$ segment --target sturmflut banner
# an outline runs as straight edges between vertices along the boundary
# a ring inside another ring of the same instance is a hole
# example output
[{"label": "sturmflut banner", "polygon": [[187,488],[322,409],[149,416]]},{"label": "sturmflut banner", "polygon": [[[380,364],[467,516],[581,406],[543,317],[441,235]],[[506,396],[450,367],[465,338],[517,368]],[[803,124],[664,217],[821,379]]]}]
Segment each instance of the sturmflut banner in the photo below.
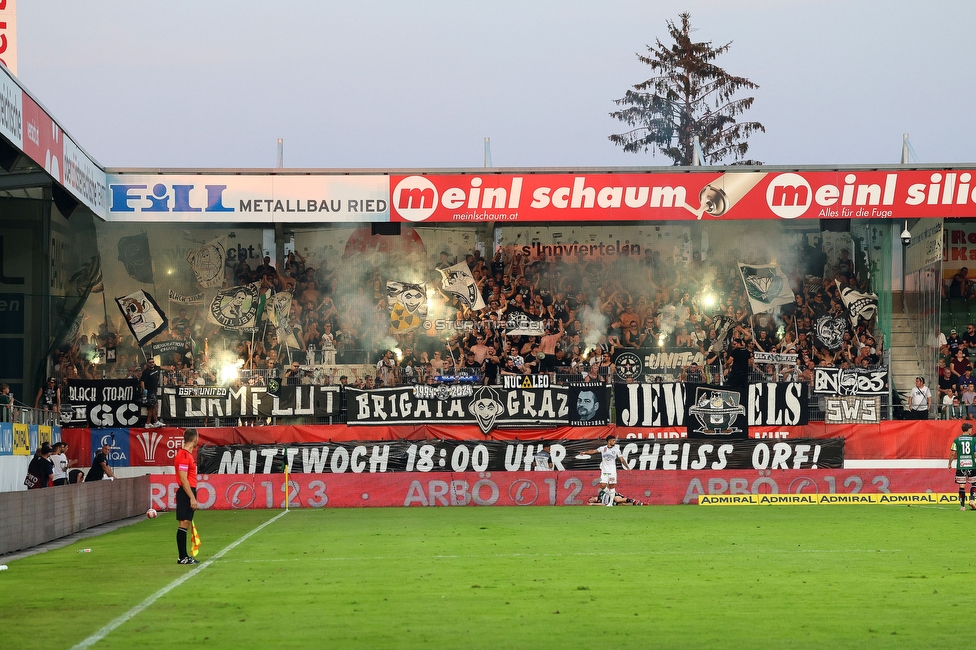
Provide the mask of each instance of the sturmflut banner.
[{"label": "sturmflut banner", "polygon": [[[432,440],[424,442],[414,441],[276,445],[233,445],[201,448],[198,457],[200,474],[276,474],[284,472],[286,463],[291,474],[343,473],[440,472],[564,471],[577,470],[599,471],[600,455],[580,453],[591,450],[603,442],[592,440],[521,442]],[[638,471],[718,470],[737,469],[760,470],[838,469],[844,466],[844,439],[795,439],[780,441],[740,440],[718,441],[693,440],[683,441],[619,441],[621,452],[630,469]]]},{"label": "sturmflut banner", "polygon": [[160,398],[161,418],[240,417],[285,417],[296,416],[327,417],[339,411],[339,397],[338,386],[282,386],[276,396],[269,393],[265,387],[194,387],[164,388]]},{"label": "sturmflut banner", "polygon": [[609,391],[604,384],[576,384],[570,387],[526,388],[509,389],[498,387],[461,385],[415,386],[373,390],[347,389],[347,424],[352,425],[388,425],[432,423],[456,425],[475,424],[486,434],[496,427],[536,427],[573,425],[582,426],[602,426],[609,423]]}]

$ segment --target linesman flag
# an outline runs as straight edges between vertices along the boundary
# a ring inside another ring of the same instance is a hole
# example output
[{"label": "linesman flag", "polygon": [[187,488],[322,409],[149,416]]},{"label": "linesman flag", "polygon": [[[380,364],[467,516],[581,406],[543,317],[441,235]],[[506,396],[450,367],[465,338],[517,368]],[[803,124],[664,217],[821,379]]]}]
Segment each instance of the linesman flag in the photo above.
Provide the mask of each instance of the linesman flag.
[{"label": "linesman flag", "polygon": [[192,557],[196,557],[198,555],[201,541],[195,523],[191,522],[191,535],[190,540],[191,546],[189,552]]}]

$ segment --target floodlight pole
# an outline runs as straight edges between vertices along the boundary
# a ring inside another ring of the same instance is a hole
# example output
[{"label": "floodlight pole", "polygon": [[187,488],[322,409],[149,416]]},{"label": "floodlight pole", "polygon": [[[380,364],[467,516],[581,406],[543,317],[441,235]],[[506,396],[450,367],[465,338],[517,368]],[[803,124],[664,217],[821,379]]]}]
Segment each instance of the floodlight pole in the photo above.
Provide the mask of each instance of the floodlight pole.
[{"label": "floodlight pole", "polygon": [[901,156],[901,164],[905,165],[909,164],[909,155],[910,149],[909,138],[909,134],[905,133],[903,136],[903,140]]},{"label": "floodlight pole", "polygon": [[485,136],[484,141],[484,168],[491,168],[492,164],[490,144],[490,138]]}]

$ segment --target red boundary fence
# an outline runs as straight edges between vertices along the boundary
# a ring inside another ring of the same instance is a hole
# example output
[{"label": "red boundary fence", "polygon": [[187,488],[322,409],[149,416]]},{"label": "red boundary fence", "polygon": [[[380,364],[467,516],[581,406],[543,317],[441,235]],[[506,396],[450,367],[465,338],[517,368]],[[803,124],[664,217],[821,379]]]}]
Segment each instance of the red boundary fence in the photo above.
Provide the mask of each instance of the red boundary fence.
[{"label": "red boundary fence", "polygon": [[[345,507],[581,505],[597,493],[598,472],[593,471],[531,472],[343,474],[291,474],[289,480],[289,500],[291,508]],[[953,473],[946,469],[885,469],[879,470],[685,471],[620,472],[618,490],[622,495],[654,505],[671,505],[696,503],[699,494],[854,494],[948,492],[954,492]],[[285,507],[284,474],[244,474],[240,475],[200,475],[197,496],[203,509],[256,509]],[[178,486],[174,475],[151,476],[152,506],[159,510],[173,510]]]},{"label": "red boundary fence", "polygon": [[[621,438],[651,439],[680,438],[685,432],[674,428],[567,427],[542,429],[496,430],[486,437],[475,426],[393,426],[349,427],[345,425],[290,425],[286,426],[199,428],[202,443],[212,445],[335,442],[444,439],[449,440],[486,440],[514,441],[600,439],[612,433]],[[959,433],[959,421],[885,421],[877,425],[826,425],[822,423],[799,426],[751,428],[750,435],[755,438],[845,438],[845,458],[849,460],[880,459],[926,459],[947,458],[950,444]],[[62,429],[62,438],[69,443],[72,457],[78,459],[80,467],[89,465],[93,448],[110,435],[114,447],[120,442],[127,451],[123,466],[169,466],[181,441],[182,428],[154,429]]]}]

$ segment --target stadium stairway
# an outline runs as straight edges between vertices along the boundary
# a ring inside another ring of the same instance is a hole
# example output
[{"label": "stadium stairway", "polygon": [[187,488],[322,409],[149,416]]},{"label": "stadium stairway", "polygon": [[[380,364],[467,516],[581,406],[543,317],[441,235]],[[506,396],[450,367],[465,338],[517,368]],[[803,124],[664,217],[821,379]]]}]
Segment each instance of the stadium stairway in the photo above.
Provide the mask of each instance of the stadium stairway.
[{"label": "stadium stairway", "polygon": [[[919,362],[914,340],[908,318],[901,307],[901,295],[896,293],[893,307],[892,322],[892,336],[889,348],[891,353],[891,378],[894,389],[901,397],[903,403],[907,403],[908,394],[915,385],[915,377],[925,374]],[[930,385],[937,379],[926,377],[926,383]]]}]

